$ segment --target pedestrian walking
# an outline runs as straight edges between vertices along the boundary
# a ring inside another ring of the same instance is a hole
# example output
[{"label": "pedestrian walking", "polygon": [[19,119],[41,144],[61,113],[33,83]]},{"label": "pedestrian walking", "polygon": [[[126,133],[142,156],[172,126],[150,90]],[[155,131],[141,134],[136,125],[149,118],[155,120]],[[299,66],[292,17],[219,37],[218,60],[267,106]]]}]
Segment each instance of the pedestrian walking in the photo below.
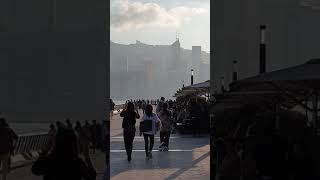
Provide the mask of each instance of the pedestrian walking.
[{"label": "pedestrian walking", "polygon": [[95,150],[100,148],[101,147],[102,137],[102,128],[101,124],[97,123],[97,121],[96,120],[92,120],[92,124],[90,128],[91,132],[91,139],[93,151],[94,154],[95,152]]},{"label": "pedestrian walking", "polygon": [[85,120],[85,122],[82,128],[82,132],[83,130],[84,135],[88,141],[88,149],[90,146],[91,141],[92,143],[92,136],[91,129],[91,125],[88,120]]},{"label": "pedestrian walking", "polygon": [[67,126],[67,128],[72,129],[73,129],[73,126],[70,119],[66,119],[65,122]]},{"label": "pedestrian walking", "polygon": [[145,100],[143,100],[142,103],[142,108],[143,114],[144,114],[146,106],[147,105]]},{"label": "pedestrian walking", "polygon": [[78,122],[80,121],[76,122],[75,131],[77,135],[78,139],[78,146],[79,154],[82,154],[85,158],[89,158],[89,144],[90,140],[89,137],[86,132],[85,132],[83,127],[82,127],[80,122]]},{"label": "pedestrian walking", "polygon": [[138,118],[140,118],[140,116],[137,109],[136,111],[133,103],[131,102],[129,102],[125,108],[120,114],[120,117],[123,117],[122,125],[123,131],[124,140],[128,163],[129,162],[131,161],[131,156],[133,147],[133,143],[135,135],[136,130],[135,126],[137,117]]},{"label": "pedestrian walking", "polygon": [[170,111],[168,109],[168,104],[166,103],[164,103],[162,109],[159,113],[159,116],[161,123],[160,137],[160,141],[161,145],[159,147],[160,150],[163,151],[168,151],[169,149],[169,140],[172,128],[173,121],[172,120],[172,115]]},{"label": "pedestrian walking", "polygon": [[57,132],[61,131],[62,130],[66,129],[66,125],[60,121],[56,121]]},{"label": "pedestrian walking", "polygon": [[2,168],[2,180],[6,180],[7,175],[10,171],[11,161],[11,155],[13,154],[14,148],[14,140],[15,142],[18,138],[17,134],[9,127],[5,119],[4,118],[0,118],[0,160],[0,164]]},{"label": "pedestrian walking", "polygon": [[158,114],[162,109],[163,105],[165,102],[165,98],[163,97],[161,97],[161,99],[157,105],[156,110],[157,116]]},{"label": "pedestrian walking", "polygon": [[54,124],[50,124],[50,128],[49,126],[50,129],[48,133],[48,146],[46,150],[45,151],[46,153],[50,153],[54,148],[55,144],[55,138],[57,131],[57,130]]},{"label": "pedestrian walking", "polygon": [[200,119],[201,113],[199,104],[194,100],[193,99],[190,103],[190,111],[191,121],[192,129],[192,133],[194,137],[199,136],[200,136]]},{"label": "pedestrian walking", "polygon": [[144,114],[141,122],[140,123],[140,135],[143,133],[144,138],[145,142],[145,148],[146,158],[149,159],[149,158],[152,159],[152,151],[154,144],[154,136],[160,128],[161,123],[158,117],[154,112],[153,114],[153,109],[152,105],[148,104],[146,107],[145,114]]},{"label": "pedestrian walking", "polygon": [[113,116],[113,112],[115,109],[115,104],[111,98],[110,100],[110,118],[111,120]]}]

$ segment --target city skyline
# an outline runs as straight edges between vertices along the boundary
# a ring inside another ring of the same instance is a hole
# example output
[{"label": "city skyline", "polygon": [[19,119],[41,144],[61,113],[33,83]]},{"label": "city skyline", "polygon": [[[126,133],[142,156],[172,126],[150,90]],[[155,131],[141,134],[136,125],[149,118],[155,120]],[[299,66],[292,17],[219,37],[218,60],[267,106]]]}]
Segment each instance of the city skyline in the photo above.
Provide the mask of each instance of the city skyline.
[{"label": "city skyline", "polygon": [[[195,84],[209,79],[209,54],[201,50],[201,46],[195,46],[197,51],[181,48],[179,41],[178,39],[169,45],[162,45],[154,46],[138,42],[128,45],[118,44],[111,41],[110,46],[110,68],[111,72],[110,76],[111,84],[111,98],[115,100],[120,100],[140,98],[156,98],[159,96],[163,96],[167,98],[172,98],[176,91],[184,85],[188,85],[190,77],[190,70],[195,68]],[[196,68],[191,65],[193,61],[197,66]]]}]

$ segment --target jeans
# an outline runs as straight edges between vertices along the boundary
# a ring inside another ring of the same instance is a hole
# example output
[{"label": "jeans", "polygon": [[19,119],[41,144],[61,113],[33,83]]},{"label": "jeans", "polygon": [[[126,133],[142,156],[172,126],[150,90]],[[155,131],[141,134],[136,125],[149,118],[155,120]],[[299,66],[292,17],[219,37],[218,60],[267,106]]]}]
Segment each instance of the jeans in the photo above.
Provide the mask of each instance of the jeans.
[{"label": "jeans", "polygon": [[134,131],[130,131],[124,130],[123,132],[124,136],[124,140],[126,152],[128,156],[131,156],[132,151],[133,147],[133,144],[135,133]]},{"label": "jeans", "polygon": [[6,180],[7,174],[9,173],[10,169],[11,159],[10,159],[11,157],[10,152],[8,152],[6,153],[0,154],[0,164],[2,167],[2,180]]},{"label": "jeans", "polygon": [[169,131],[160,131],[160,142],[165,144],[163,145],[167,147],[169,146],[169,140],[171,132]]},{"label": "jeans", "polygon": [[[154,135],[151,135],[144,133],[143,134],[145,142],[145,151],[147,158],[148,156],[148,152],[151,151],[152,151],[154,143]],[[149,145],[149,138],[150,140],[150,148]]]}]

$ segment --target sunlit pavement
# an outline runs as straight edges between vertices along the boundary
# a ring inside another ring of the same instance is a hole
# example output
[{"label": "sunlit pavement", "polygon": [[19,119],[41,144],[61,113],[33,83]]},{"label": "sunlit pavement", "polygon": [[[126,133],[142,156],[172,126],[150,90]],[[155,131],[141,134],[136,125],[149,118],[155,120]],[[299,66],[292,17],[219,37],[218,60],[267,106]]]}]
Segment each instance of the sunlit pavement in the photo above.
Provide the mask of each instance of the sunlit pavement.
[{"label": "sunlit pavement", "polygon": [[[132,179],[191,179],[201,179],[205,180],[210,179],[210,157],[209,136],[204,136],[195,138],[189,135],[185,135],[173,134],[170,140],[170,148],[169,152],[162,152],[158,151],[159,141],[159,135],[156,136],[152,159],[148,160],[145,157],[143,136],[139,136],[137,131],[135,138],[132,157],[132,161],[128,163],[123,141],[121,125],[122,119],[117,115],[115,115],[111,123],[111,132],[110,175],[112,180]],[[139,124],[138,120],[137,124]]]},{"label": "sunlit pavement", "polygon": [[[153,159],[146,161],[144,149],[144,141],[142,136],[136,135],[134,142],[134,149],[131,163],[128,163],[125,151],[121,126],[122,120],[118,114],[113,116],[111,123],[111,127],[110,168],[110,176],[112,180],[131,180],[135,179],[139,180],[144,179],[179,179],[190,180],[197,179],[210,180],[210,158],[209,137],[207,136],[199,137],[195,138],[189,135],[185,135],[173,134],[170,140],[170,152],[158,152],[159,140],[159,136],[155,137],[155,142],[153,154]],[[7,180],[42,180],[42,176],[34,176],[31,172],[31,165],[27,165],[27,166],[12,170],[8,176]],[[97,180],[102,180],[103,176],[106,172],[105,160],[105,156],[103,152],[98,152],[95,154],[91,154],[92,160],[98,174]]]}]

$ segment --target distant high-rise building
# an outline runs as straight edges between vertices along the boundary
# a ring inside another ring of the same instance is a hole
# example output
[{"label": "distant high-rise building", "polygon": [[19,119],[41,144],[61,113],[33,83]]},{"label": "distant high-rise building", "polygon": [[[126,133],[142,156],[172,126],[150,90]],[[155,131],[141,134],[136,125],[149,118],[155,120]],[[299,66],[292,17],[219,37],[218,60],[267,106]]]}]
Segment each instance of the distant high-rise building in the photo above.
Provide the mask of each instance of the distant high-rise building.
[{"label": "distant high-rise building", "polygon": [[194,79],[196,83],[196,81],[201,81],[200,75],[200,71],[201,57],[201,46],[192,46],[192,60],[191,67],[194,71],[195,75]]},{"label": "distant high-rise building", "polygon": [[181,48],[180,43],[178,38],[171,46],[171,60],[170,58],[171,62],[170,61],[171,66],[170,69],[172,70],[176,70],[180,68],[179,66],[181,59]]},{"label": "distant high-rise building", "polygon": [[199,67],[201,60],[201,46],[192,46],[192,68],[197,69],[199,69]]},{"label": "distant high-rise building", "polygon": [[146,82],[147,83],[146,86],[145,92],[148,98],[153,98],[152,95],[154,93],[155,89],[154,86],[155,88],[155,66],[153,62],[151,61],[146,61],[144,62],[145,66],[145,70]]},{"label": "distant high-rise building", "polygon": [[128,71],[128,56],[122,57],[124,56],[120,57],[114,57],[114,59],[111,55],[110,62],[110,71],[113,72],[121,72],[123,73]]}]

